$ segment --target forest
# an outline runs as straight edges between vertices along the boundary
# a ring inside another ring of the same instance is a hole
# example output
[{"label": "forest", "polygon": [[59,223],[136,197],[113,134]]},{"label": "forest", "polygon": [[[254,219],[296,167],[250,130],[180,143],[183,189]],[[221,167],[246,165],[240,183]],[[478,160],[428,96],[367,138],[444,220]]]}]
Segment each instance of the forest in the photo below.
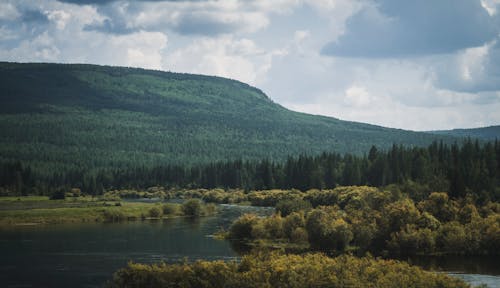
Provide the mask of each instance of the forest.
[{"label": "forest", "polygon": [[421,147],[429,145],[435,140],[442,140],[449,144],[463,139],[458,137],[393,129],[291,111],[275,103],[259,89],[238,81],[217,77],[108,66],[31,63],[0,63],[0,163],[21,161],[39,174],[49,176],[60,171],[84,171],[87,178],[101,169],[152,167],[166,165],[198,165],[230,160],[257,161],[267,158],[271,161],[283,161],[290,155],[316,155],[326,151],[362,155],[373,145],[387,150],[393,143]]},{"label": "forest", "polygon": [[425,148],[409,147],[394,145],[389,150],[381,150],[373,146],[364,156],[328,152],[315,156],[302,155],[298,157],[290,157],[283,161],[262,160],[258,161],[246,161],[240,160],[197,165],[163,165],[152,167],[102,169],[90,174],[85,170],[58,170],[51,173],[39,173],[35,168],[20,162],[5,162],[0,165],[0,195],[50,195],[60,190],[69,192],[72,188],[77,188],[86,194],[99,195],[108,190],[133,188],[142,189],[158,185],[168,188],[214,188],[231,189],[238,188],[246,191],[272,189],[297,189],[303,191],[310,189],[330,189],[338,186],[365,185],[379,187],[395,184],[405,191],[414,199],[419,201],[429,196],[430,192],[437,191],[447,192],[451,198],[463,197],[471,195],[482,203],[489,201],[500,201],[500,142],[496,141],[483,144],[469,139],[462,144],[449,145],[441,142],[435,142]]}]

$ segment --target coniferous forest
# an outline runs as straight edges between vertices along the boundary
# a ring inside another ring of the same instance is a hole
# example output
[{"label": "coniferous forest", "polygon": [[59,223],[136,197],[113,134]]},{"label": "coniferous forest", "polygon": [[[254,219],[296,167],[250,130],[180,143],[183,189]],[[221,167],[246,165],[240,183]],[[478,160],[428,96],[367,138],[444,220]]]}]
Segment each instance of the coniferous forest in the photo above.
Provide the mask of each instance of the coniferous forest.
[{"label": "coniferous forest", "polygon": [[131,168],[104,169],[89,173],[84,170],[67,170],[55,171],[49,176],[28,165],[24,165],[20,162],[5,162],[0,167],[2,195],[49,195],[60,189],[80,188],[85,194],[98,195],[107,190],[132,188],[143,189],[153,186],[162,186],[168,188],[238,188],[246,190],[285,189],[298,189],[303,191],[314,188],[321,189],[352,185],[366,185],[378,187],[394,184],[401,185],[414,199],[421,199],[433,191],[445,191],[452,197],[463,197],[470,193],[479,199],[496,201],[500,200],[500,141],[482,144],[477,141],[469,140],[461,144],[448,145],[436,142],[425,148],[410,148],[394,144],[391,149],[385,150],[378,149],[374,146],[362,156],[329,152],[314,156],[303,155],[296,157],[290,156],[287,160],[279,162],[264,159],[260,161],[245,161],[241,160],[189,166],[173,165],[166,165],[150,167],[142,166]]}]

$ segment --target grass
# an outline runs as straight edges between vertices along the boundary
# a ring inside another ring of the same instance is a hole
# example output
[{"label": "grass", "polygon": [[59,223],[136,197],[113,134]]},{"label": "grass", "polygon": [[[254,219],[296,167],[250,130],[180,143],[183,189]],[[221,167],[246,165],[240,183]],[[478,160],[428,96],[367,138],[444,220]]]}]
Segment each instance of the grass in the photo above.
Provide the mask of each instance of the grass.
[{"label": "grass", "polygon": [[19,202],[36,201],[40,201],[49,200],[49,197],[47,196],[21,196],[23,197],[15,196],[6,196],[4,197],[0,197],[0,203],[6,202],[10,202],[14,201]]},{"label": "grass", "polygon": [[77,208],[97,206],[103,206],[104,202],[97,198],[93,198],[88,196],[82,197],[75,197],[67,198],[64,200],[51,200],[46,196],[26,196],[18,197],[20,196],[13,197],[9,196],[7,197],[0,197],[0,211],[13,210],[47,209],[58,208]]},{"label": "grass", "polygon": [[[158,217],[151,217],[150,212],[154,207],[162,209],[162,205],[153,203],[138,203],[122,202],[110,203],[87,197],[78,199],[56,200],[50,200],[46,197],[0,197],[0,226],[25,225],[48,224],[91,222],[113,222],[120,221],[169,217],[180,216],[180,213],[163,214]],[[181,206],[178,204],[168,204],[169,206],[174,205]],[[181,209],[170,209],[173,211],[178,211]]]},{"label": "grass", "polygon": [[[0,197],[0,227],[5,226],[72,223],[91,222],[112,222],[167,218],[185,216],[181,204],[169,203],[153,203],[131,202],[103,201],[103,199],[90,197],[86,196],[82,197],[67,198],[63,200],[49,200],[49,198],[44,196],[24,196],[22,197]],[[217,213],[217,208],[212,204],[204,204],[200,203],[199,210],[199,216],[209,216]]]}]

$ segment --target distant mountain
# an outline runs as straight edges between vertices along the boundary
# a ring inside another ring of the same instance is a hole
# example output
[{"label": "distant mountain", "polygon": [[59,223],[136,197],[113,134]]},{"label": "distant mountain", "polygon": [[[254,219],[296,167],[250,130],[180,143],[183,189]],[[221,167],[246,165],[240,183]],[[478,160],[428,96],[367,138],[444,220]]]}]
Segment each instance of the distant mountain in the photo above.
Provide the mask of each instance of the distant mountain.
[{"label": "distant mountain", "polygon": [[479,128],[465,129],[442,130],[438,131],[428,131],[431,133],[439,135],[443,135],[459,137],[465,137],[476,138],[489,141],[497,139],[500,140],[500,125],[496,126],[492,126]]},{"label": "distant mountain", "polygon": [[395,144],[423,146],[440,139],[450,142],[457,140],[450,136],[400,130],[312,115],[291,111],[275,103],[258,89],[237,81],[216,77],[155,71],[140,69],[89,65],[0,63],[0,161],[19,161],[27,163],[39,170],[49,173],[63,169],[90,169],[102,167],[114,168],[136,166],[147,166],[165,163],[190,164],[232,159],[284,159],[288,156],[302,153],[315,154],[325,151],[336,151],[342,153],[366,153],[373,144],[384,149]]}]

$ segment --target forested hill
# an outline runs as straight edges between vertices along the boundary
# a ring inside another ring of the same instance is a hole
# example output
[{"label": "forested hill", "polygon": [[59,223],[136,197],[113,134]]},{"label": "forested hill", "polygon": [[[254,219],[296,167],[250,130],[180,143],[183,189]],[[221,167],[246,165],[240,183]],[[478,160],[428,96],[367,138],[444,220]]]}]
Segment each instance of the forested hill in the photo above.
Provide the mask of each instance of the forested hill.
[{"label": "forested hill", "polygon": [[443,138],[448,142],[455,141],[451,137],[386,128],[290,111],[273,102],[260,90],[240,82],[218,77],[173,73],[138,69],[88,65],[58,64],[21,64],[0,62],[0,162],[20,161],[39,171],[44,171],[51,174],[62,169],[75,169],[84,170],[109,167],[138,167],[169,163],[183,164],[204,163],[220,160],[240,159],[281,159],[302,153],[313,154],[326,151],[366,153],[373,144],[383,149],[395,143],[422,146]]},{"label": "forested hill", "polygon": [[492,126],[479,128],[465,129],[442,130],[438,131],[430,131],[429,133],[437,134],[442,135],[446,135],[460,137],[466,137],[477,138],[490,141],[493,140],[500,139],[500,125]]}]

